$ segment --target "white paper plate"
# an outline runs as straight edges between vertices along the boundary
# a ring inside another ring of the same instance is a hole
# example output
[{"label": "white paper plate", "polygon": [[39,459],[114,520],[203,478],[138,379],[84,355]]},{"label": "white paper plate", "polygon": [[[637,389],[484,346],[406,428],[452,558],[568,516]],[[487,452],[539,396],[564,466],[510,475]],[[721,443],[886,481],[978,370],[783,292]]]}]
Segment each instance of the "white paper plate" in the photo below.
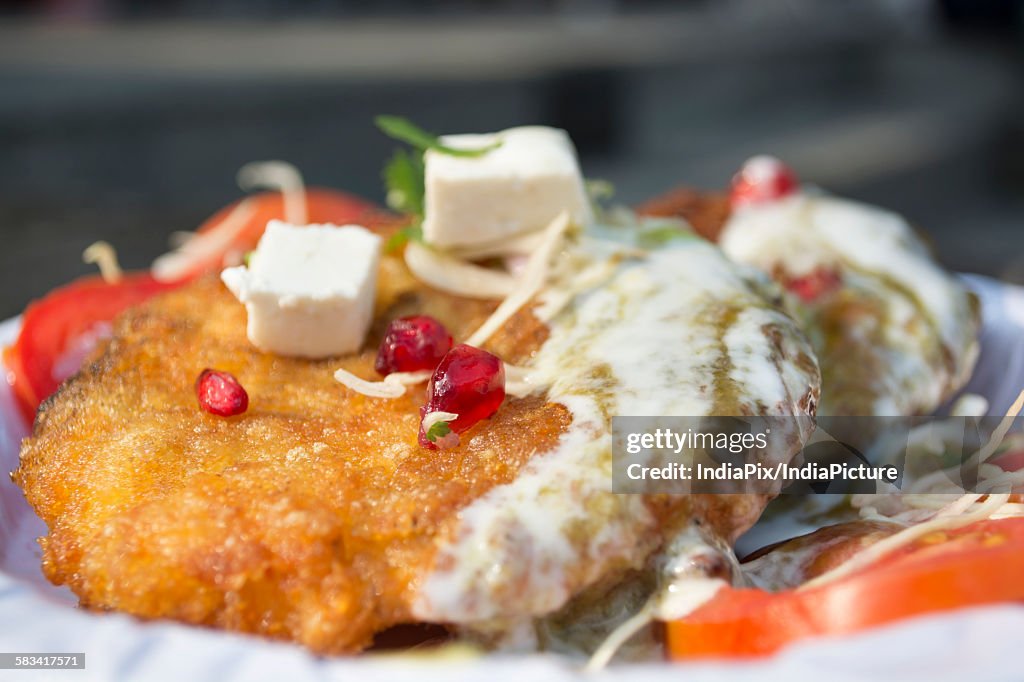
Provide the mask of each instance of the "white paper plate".
[{"label": "white paper plate", "polygon": [[[143,623],[119,614],[96,614],[77,609],[71,593],[48,584],[39,571],[39,550],[33,539],[46,530],[6,475],[0,477],[0,652],[47,653],[85,652],[86,669],[56,672],[0,670],[0,680],[122,680],[212,682],[319,680],[367,680],[533,682],[582,678],[572,664],[552,656],[493,657],[461,662],[441,662],[407,658],[318,659],[295,646],[170,623]],[[945,681],[1019,680],[1024,626],[1024,606],[1007,606],[918,619],[853,637],[817,640],[790,648],[774,658],[753,663],[716,663],[685,666],[662,664],[616,666],[587,680],[676,681],[800,680]],[[993,413],[1003,413],[1024,384],[1024,290],[970,275],[966,281],[982,295],[985,319],[981,363],[969,389],[989,397]],[[7,473],[16,467],[19,440],[25,433],[6,382],[0,381],[0,469]],[[18,331],[17,319],[0,324],[0,345],[8,344]]]}]

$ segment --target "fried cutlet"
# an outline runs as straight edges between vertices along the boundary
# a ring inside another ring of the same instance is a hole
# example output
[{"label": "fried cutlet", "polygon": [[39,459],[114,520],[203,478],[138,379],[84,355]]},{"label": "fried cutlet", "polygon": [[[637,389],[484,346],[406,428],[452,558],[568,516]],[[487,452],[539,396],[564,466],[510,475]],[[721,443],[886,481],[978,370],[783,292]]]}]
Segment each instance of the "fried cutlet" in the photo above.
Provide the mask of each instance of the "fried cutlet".
[{"label": "fried cutlet", "polygon": [[[459,340],[467,337],[496,305],[437,292],[415,281],[396,257],[382,261],[374,327],[360,355],[330,361],[292,359],[260,353],[247,341],[245,310],[217,280],[202,280],[130,310],[116,322],[113,339],[41,408],[31,437],[25,441],[15,479],[51,532],[42,540],[44,572],[51,581],[69,586],[88,608],[127,612],[143,618],[162,618],[297,641],[320,653],[349,653],[367,647],[376,631],[416,620],[417,596],[447,540],[460,528],[461,511],[494,489],[516,480],[531,459],[554,448],[573,420],[567,407],[540,397],[509,398],[493,418],[474,427],[454,450],[432,451],[416,445],[422,385],[396,400],[373,399],[347,390],[332,379],[337,367],[371,378],[375,348],[387,322],[397,316],[423,312],[438,318]],[[730,540],[755,521],[769,496],[651,496],[627,504],[645,520],[622,522],[629,544],[645,553],[607,566],[583,555],[564,566],[567,594],[638,566],[691,516],[717,536]],[[817,394],[817,369],[802,338],[785,316],[756,309],[766,322],[753,339],[737,338],[737,361],[754,349],[787,374],[779,386],[796,385],[800,414],[812,414]],[[206,414],[197,407],[192,383],[207,366],[233,373],[249,392],[249,412],[229,420]],[[526,362],[546,341],[550,329],[524,308],[488,342],[488,348],[510,363]],[[695,244],[694,263],[716,258],[716,266],[739,287],[743,282],[711,248]],[[584,504],[623,505],[623,497],[600,490]],[[762,395],[750,395],[730,406],[745,414],[763,404]],[[762,301],[753,290],[739,289],[743,301]],[[515,584],[508,583],[502,594],[515,598]],[[736,385],[728,383],[727,394],[738,401]],[[519,546],[526,560],[531,548],[527,541]],[[553,612],[560,603],[541,604]]]},{"label": "fried cutlet", "polygon": [[[792,224],[757,224],[743,213],[747,222],[742,234],[737,234],[728,195],[685,188],[674,189],[641,205],[637,211],[649,215],[677,217],[688,221],[701,235],[719,243],[731,258],[760,267],[795,294],[788,297],[790,314],[801,323],[812,342],[823,374],[823,398],[818,414],[834,416],[867,415],[899,416],[930,413],[957,392],[969,379],[977,357],[980,314],[977,298],[959,281],[936,264],[920,236],[896,216],[858,203],[812,196],[804,208],[791,214]],[[838,229],[854,232],[846,243],[817,252],[819,245],[802,241],[815,228],[807,221],[814,203],[826,202]],[[787,271],[786,260],[804,261],[817,256],[820,269],[799,278]],[[823,274],[826,284],[834,267],[841,271],[834,288],[814,297],[806,292],[818,288],[815,278]],[[856,231],[872,221],[883,223],[886,229],[858,235]],[[852,252],[874,241],[877,252],[859,256]]]},{"label": "fried cutlet", "polygon": [[[295,639],[320,652],[356,651],[366,645],[375,631],[408,618],[407,604],[418,573],[434,553],[433,539],[458,509],[493,486],[511,480],[532,452],[552,444],[569,419],[565,408],[536,398],[512,400],[459,450],[436,453],[419,448],[416,441],[421,390],[392,401],[375,400],[344,390],[331,376],[338,366],[372,377],[372,351],[338,362],[309,362],[265,355],[252,348],[245,335],[245,312],[218,281],[210,279],[187,287],[133,310],[119,320],[115,335],[102,353],[43,406],[14,477],[51,531],[43,541],[44,571],[51,581],[71,587],[86,606]],[[402,277],[383,278],[380,302],[387,319],[411,310],[432,314],[463,337],[484,319],[493,305],[425,291],[402,291]],[[250,392],[251,410],[228,421],[197,410],[192,384],[205,366],[233,372]],[[505,328],[493,345],[516,359],[543,340],[543,328],[524,317]]]}]

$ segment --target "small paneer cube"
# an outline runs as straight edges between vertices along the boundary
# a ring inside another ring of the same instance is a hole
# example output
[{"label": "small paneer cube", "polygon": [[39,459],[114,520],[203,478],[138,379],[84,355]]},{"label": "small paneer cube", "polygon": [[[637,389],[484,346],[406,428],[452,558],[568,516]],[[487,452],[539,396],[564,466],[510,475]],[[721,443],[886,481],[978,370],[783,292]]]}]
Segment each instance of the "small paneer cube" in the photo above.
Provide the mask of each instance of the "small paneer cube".
[{"label": "small paneer cube", "polygon": [[222,271],[222,281],[246,307],[248,317],[247,332],[249,340],[260,350],[280,355],[313,358],[323,358],[355,352],[361,347],[372,318],[381,245],[381,238],[361,226],[308,225],[296,226],[271,220],[248,264]]},{"label": "small paneer cube", "polygon": [[592,213],[573,145],[565,131],[543,126],[514,128],[491,134],[444,135],[440,140],[442,144],[458,149],[480,149],[500,141],[501,145],[479,156],[456,156],[429,149],[425,155],[425,210],[422,235],[427,243],[440,248],[457,248],[493,243],[509,237],[543,229],[563,210],[567,210],[575,223],[584,225],[592,221]]}]

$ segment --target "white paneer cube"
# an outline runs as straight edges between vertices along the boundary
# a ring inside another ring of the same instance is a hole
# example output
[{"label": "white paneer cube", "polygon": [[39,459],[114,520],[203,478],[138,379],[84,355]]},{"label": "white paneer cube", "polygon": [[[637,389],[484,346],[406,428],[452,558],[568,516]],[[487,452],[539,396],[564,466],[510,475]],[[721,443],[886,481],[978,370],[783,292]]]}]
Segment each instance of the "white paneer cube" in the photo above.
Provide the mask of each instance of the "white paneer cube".
[{"label": "white paneer cube", "polygon": [[483,148],[500,140],[500,146],[480,156],[472,157],[455,156],[430,149],[425,154],[425,208],[423,235],[426,242],[440,248],[456,248],[493,243],[509,237],[543,229],[563,210],[568,210],[575,223],[583,225],[592,221],[592,213],[572,143],[565,131],[543,126],[514,128],[491,134],[444,135],[440,140],[444,145],[460,149]]},{"label": "white paneer cube", "polygon": [[271,220],[247,266],[229,268],[222,272],[222,281],[246,307],[248,318],[247,332],[249,340],[260,350],[280,355],[313,358],[323,358],[355,352],[361,347],[372,318],[381,245],[381,238],[360,226],[308,225],[302,227]]}]

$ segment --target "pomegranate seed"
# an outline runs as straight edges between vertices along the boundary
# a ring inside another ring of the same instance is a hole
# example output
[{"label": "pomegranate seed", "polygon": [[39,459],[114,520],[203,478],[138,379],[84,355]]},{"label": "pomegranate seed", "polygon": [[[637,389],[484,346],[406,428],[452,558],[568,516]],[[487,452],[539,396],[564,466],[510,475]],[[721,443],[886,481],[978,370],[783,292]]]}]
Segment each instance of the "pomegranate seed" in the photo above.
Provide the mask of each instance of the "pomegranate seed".
[{"label": "pomegranate seed", "polygon": [[785,287],[805,302],[809,303],[815,301],[825,294],[833,291],[841,285],[841,279],[837,271],[830,268],[820,267],[807,274],[785,280]]},{"label": "pomegranate seed", "polygon": [[452,336],[440,322],[429,316],[419,315],[395,319],[389,324],[381,343],[375,363],[375,371],[385,376],[395,372],[406,372],[434,369],[452,346]]},{"label": "pomegranate seed", "polygon": [[[459,414],[458,418],[446,424],[456,434],[463,433],[481,420],[489,418],[497,412],[505,397],[505,378],[504,365],[499,358],[481,349],[464,344],[459,344],[452,348],[444,357],[433,373],[427,388],[427,402],[420,410],[421,418],[431,412],[449,412]],[[422,446],[435,450],[438,445],[428,439],[421,422],[419,441]]]},{"label": "pomegranate seed", "polygon": [[248,409],[248,396],[245,390],[234,376],[229,373],[207,368],[201,373],[196,382],[196,391],[200,406],[204,410],[215,415],[227,417],[242,414]]},{"label": "pomegranate seed", "polygon": [[798,181],[795,172],[778,159],[770,156],[755,156],[745,162],[740,170],[732,179],[730,201],[733,208],[754,204],[775,201],[795,193],[798,188]]}]

